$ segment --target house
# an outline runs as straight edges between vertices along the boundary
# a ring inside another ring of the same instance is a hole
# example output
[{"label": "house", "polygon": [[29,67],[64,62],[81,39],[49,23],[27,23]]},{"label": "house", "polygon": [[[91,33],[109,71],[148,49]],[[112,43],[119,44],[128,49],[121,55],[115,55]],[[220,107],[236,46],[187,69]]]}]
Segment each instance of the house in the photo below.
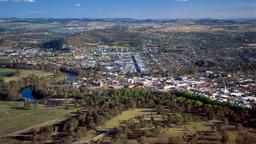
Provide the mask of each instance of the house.
[{"label": "house", "polygon": [[256,102],[256,97],[252,96],[246,96],[248,97],[243,97],[242,100],[248,101],[252,101]]},{"label": "house", "polygon": [[92,82],[94,83],[92,84],[95,86],[102,87],[106,84],[101,80],[96,80]]},{"label": "house", "polygon": [[153,81],[152,81],[148,79],[143,79],[140,83],[144,86],[148,87],[149,86],[153,85]]},{"label": "house", "polygon": [[96,64],[96,61],[87,61],[81,64],[81,65],[86,68],[94,68]]},{"label": "house", "polygon": [[231,96],[240,97],[244,95],[244,93],[240,92],[233,92],[235,93],[230,93]]},{"label": "house", "polygon": [[187,86],[187,84],[185,83],[182,83],[175,85],[179,88],[186,88]]},{"label": "house", "polygon": [[164,88],[164,90],[173,89],[177,88],[176,87],[175,85],[165,85]]}]

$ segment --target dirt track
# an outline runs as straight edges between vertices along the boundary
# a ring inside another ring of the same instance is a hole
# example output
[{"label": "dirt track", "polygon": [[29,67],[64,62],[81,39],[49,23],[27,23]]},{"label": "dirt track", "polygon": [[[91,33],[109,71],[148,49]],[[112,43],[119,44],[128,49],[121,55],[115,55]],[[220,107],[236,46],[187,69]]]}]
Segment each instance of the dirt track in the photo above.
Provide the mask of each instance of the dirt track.
[{"label": "dirt track", "polygon": [[17,136],[23,133],[29,132],[29,131],[34,129],[38,129],[42,127],[44,127],[55,124],[59,123],[63,121],[67,120],[67,118],[62,118],[64,119],[57,119],[48,121],[44,123],[35,125],[31,127],[20,130],[19,130],[15,132],[10,133],[4,136],[0,136],[0,138],[3,137],[1,138],[5,138]]}]

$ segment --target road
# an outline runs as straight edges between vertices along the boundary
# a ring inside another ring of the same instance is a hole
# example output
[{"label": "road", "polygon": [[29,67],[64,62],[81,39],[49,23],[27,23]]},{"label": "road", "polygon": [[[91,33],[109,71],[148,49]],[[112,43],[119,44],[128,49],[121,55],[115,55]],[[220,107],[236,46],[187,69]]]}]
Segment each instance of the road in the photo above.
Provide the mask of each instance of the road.
[{"label": "road", "polygon": [[57,119],[51,120],[41,124],[35,125],[31,127],[20,130],[17,131],[4,136],[2,136],[2,138],[13,137],[18,136],[22,134],[30,131],[35,129],[39,129],[43,127],[45,127],[51,125],[52,125],[63,122],[63,121],[67,120],[67,118],[63,118],[61,119]]},{"label": "road", "polygon": [[110,134],[118,130],[116,129],[111,129],[107,130],[107,131],[96,136],[90,139],[85,141],[80,141],[72,143],[74,144],[91,144],[93,142],[97,141]]}]

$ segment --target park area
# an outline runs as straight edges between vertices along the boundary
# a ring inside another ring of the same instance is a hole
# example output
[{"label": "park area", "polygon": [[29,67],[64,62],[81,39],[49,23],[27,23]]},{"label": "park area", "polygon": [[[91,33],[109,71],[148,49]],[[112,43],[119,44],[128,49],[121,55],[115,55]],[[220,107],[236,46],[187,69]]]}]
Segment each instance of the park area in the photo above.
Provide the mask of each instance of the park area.
[{"label": "park area", "polygon": [[38,128],[36,127],[44,126],[48,124],[51,124],[65,119],[67,115],[71,113],[76,111],[76,109],[65,109],[62,107],[48,107],[43,105],[37,104],[31,104],[27,105],[26,103],[22,102],[14,102],[0,101],[0,136],[14,135],[20,131],[25,131],[23,130],[29,129],[33,127]]},{"label": "park area", "polygon": [[148,111],[148,109],[130,109],[126,111],[124,111],[118,115],[105,122],[103,125],[97,127],[98,130],[107,130],[112,128],[116,128],[120,126],[120,124],[124,121],[128,121],[126,120],[132,119],[138,116],[143,115],[149,114]]},{"label": "park area", "polygon": [[[242,128],[238,128],[234,125],[224,121],[215,119],[211,120],[202,120],[195,118],[192,120],[178,124],[171,124],[168,126],[163,126],[164,121],[162,115],[158,113],[153,109],[130,109],[123,112],[107,121],[102,125],[97,127],[97,131],[108,131],[114,128],[119,128],[120,132],[118,136],[114,136],[116,142],[127,142],[132,144],[143,143],[151,144],[160,143],[167,144],[171,141],[175,141],[179,143],[195,142],[205,144],[220,143],[224,141],[228,144],[236,143],[237,140],[244,139],[238,135],[244,136],[243,135],[255,137],[253,135],[254,131],[251,130],[244,127]],[[107,135],[99,141],[105,143],[113,143],[113,135]],[[95,137],[93,136],[91,135],[90,138]],[[173,114],[179,114],[174,112]]]},{"label": "park area", "polygon": [[4,68],[0,68],[0,78],[4,78],[2,79],[6,82],[21,80],[19,79],[25,78],[31,75],[34,75],[40,77],[44,77],[52,75],[52,73],[36,70],[20,70],[12,69]]}]

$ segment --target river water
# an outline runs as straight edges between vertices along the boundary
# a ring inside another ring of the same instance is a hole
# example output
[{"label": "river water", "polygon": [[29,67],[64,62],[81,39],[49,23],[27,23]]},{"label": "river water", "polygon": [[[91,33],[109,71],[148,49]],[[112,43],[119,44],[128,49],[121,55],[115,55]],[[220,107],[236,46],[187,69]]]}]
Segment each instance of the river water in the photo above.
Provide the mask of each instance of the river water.
[{"label": "river water", "polygon": [[36,100],[36,98],[32,95],[32,91],[33,91],[31,87],[29,87],[24,89],[23,89],[21,93],[22,98],[27,101],[31,102],[35,102]]}]

